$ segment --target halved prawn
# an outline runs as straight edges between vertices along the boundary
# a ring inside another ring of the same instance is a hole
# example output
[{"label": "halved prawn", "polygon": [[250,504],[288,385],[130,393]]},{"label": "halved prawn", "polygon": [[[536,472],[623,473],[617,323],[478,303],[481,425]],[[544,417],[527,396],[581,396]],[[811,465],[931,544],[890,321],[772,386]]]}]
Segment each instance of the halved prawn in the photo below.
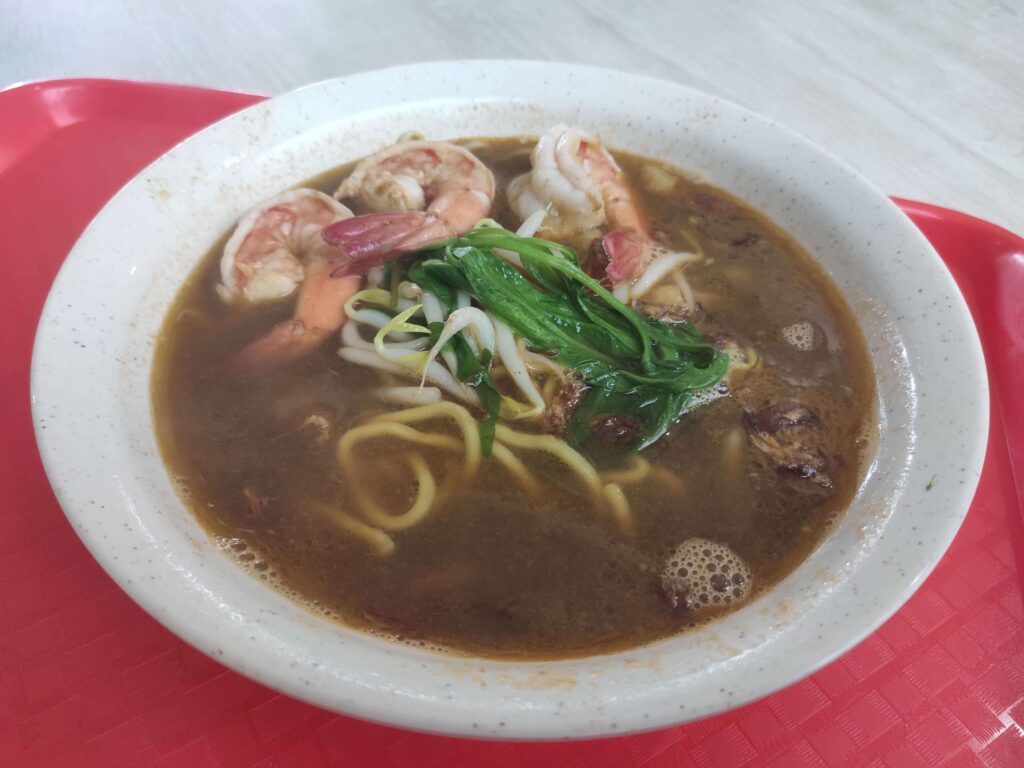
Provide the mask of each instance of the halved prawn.
[{"label": "halved prawn", "polygon": [[224,249],[221,261],[222,283],[216,287],[224,301],[263,302],[287,297],[301,285],[293,318],[276,326],[264,336],[248,344],[231,361],[236,368],[257,369],[290,362],[312,350],[344,323],[344,303],[360,288],[358,278],[332,278],[331,273],[336,266],[337,249],[323,240],[322,232],[325,226],[353,217],[349,209],[325,194],[311,189],[290,190],[255,207],[245,214]]},{"label": "halved prawn", "polygon": [[411,252],[467,231],[489,214],[494,195],[494,178],[489,169],[467,149],[445,142],[410,140],[397,143],[360,162],[335,193],[337,199],[353,198],[377,213],[365,214],[332,224],[323,231],[324,239],[342,250],[334,275],[362,274],[394,254]]},{"label": "halved prawn", "polygon": [[543,227],[557,239],[598,234],[597,230],[606,224],[611,230],[601,238],[601,245],[608,258],[607,275],[617,285],[637,279],[657,256],[668,252],[650,237],[647,223],[626,183],[619,165],[597,138],[581,130],[557,124],[538,141],[531,155],[531,171],[514,179],[508,187],[509,201],[514,211],[524,220],[538,210],[545,209],[548,213]]}]

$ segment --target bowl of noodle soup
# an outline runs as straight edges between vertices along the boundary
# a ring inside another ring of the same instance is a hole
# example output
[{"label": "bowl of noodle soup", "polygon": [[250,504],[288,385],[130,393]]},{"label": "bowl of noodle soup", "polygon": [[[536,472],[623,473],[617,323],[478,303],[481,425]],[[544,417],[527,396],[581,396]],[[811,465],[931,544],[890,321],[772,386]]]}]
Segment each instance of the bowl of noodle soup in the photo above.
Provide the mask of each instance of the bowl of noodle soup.
[{"label": "bowl of noodle soup", "polygon": [[408,66],[326,81],[255,105],[197,134],[155,161],[105,207],[74,246],[47,299],[33,357],[32,392],[38,442],[50,481],[72,525],[107,572],[158,621],[211,657],[278,690],[335,711],[420,730],[492,738],[577,738],[631,732],[691,720],[764,696],[827,664],[875,629],[911,595],[954,537],[978,481],[987,433],[987,385],[978,339],[964,302],[937,254],[891,202],[844,164],[784,127],[723,100],[676,84],[576,65],[477,61]]}]

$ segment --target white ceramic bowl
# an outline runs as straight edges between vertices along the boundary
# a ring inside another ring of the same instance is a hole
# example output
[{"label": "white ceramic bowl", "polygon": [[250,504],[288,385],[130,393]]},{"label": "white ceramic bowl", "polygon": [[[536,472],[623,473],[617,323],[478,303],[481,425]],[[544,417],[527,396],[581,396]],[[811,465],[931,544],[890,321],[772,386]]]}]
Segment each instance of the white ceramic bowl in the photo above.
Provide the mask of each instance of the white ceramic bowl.
[{"label": "white ceramic bowl", "polygon": [[[726,101],[677,85],[605,70],[547,63],[478,61],[401,67],[320,83],[251,107],[192,137],[149,166],[103,209],[73,249],[52,288],[39,328],[32,367],[32,397],[37,439],[51,483],[72,525],[103,567],[148,612],[189,643],[239,672],[307,701],[357,716],[428,731],[510,738],[582,737],[653,728],[711,714],[770,693],[821,667],[870,633],[908,598],[946,550],[968,507],[982,466],[988,419],[987,383],[979,343],[965,304],[935,251],[892,203],[845,165],[783,127]],[[203,253],[251,205],[324,170],[366,155],[413,127],[432,137],[537,134],[560,121],[597,131],[608,145],[663,159],[696,172],[762,210],[800,241],[827,268],[860,319],[878,373],[881,431],[878,453],[852,506],[834,533],[785,581],[730,616],[689,634],[625,652],[560,662],[504,662],[447,656],[387,642],[309,614],[237,567],[215,548],[178,498],[158,453],[151,416],[150,375],[156,335],[173,296]]]}]

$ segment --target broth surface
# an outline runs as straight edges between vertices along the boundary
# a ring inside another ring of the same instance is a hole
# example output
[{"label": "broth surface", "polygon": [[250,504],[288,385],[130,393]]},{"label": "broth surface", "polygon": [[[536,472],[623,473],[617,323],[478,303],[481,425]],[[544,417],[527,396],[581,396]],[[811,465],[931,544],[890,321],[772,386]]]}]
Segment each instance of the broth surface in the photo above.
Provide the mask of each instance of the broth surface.
[{"label": "broth surface", "polygon": [[[669,434],[642,454],[653,465],[678,478],[679,487],[654,479],[627,489],[635,521],[633,535],[624,535],[612,519],[595,511],[573,476],[553,461],[523,456],[545,484],[543,497],[530,497],[499,465],[487,464],[470,485],[460,488],[420,525],[395,534],[396,550],[382,558],[310,507],[308,499],[355,509],[336,461],[337,439],[367,413],[388,409],[373,393],[380,374],[339,359],[333,340],[296,364],[250,376],[227,375],[222,366],[230,354],[291,314],[295,298],[244,310],[224,304],[215,291],[224,239],[212,248],[183,287],[164,324],[153,379],[156,426],[164,458],[199,522],[243,564],[312,607],[349,625],[394,638],[490,657],[557,658],[623,649],[676,633],[714,616],[715,610],[697,612],[675,609],[666,598],[662,574],[671,552],[693,536],[725,543],[742,557],[752,572],[755,592],[768,588],[802,562],[853,497],[875,423],[874,380],[867,351],[852,314],[823,270],[785,233],[741,201],[670,166],[622,152],[615,153],[656,233],[681,251],[694,236],[708,257],[685,272],[702,308],[696,327],[710,340],[725,336],[757,351],[762,365],[732,381],[728,395],[683,416]],[[829,490],[775,466],[751,441],[750,412],[794,400],[812,411],[820,425],[815,437],[828,462]],[[386,509],[406,509],[416,491],[392,444],[383,439],[366,447],[361,458],[369,487]],[[492,216],[511,230],[520,224],[503,199],[510,178],[529,169],[530,140],[469,141],[473,151],[494,173],[499,187]],[[808,351],[793,347],[782,331],[807,322],[818,346]],[[350,168],[341,168],[314,179],[309,185],[331,194]],[[452,459],[443,454],[430,459],[440,478]]]}]

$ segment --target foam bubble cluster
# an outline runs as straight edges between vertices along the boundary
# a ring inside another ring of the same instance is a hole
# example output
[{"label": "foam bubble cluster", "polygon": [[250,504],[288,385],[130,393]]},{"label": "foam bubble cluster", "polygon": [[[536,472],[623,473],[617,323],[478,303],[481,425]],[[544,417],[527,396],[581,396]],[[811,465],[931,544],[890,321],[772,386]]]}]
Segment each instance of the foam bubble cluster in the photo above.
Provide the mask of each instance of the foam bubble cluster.
[{"label": "foam bubble cluster", "polygon": [[816,326],[812,323],[808,321],[800,321],[784,327],[780,332],[784,340],[792,346],[801,351],[807,352],[814,349],[819,345],[821,338]]},{"label": "foam bubble cluster", "polygon": [[370,626],[364,627],[357,623],[350,623],[336,610],[316,600],[289,586],[272,566],[267,558],[244,539],[239,537],[221,537],[217,542],[221,550],[246,572],[262,581],[304,609],[350,628],[361,629],[369,634],[409,646],[448,655],[459,656],[466,655],[462,652],[430,641],[379,630]]},{"label": "foam bubble cluster", "polygon": [[172,484],[176,493],[185,505],[190,506],[193,502],[193,493],[190,485],[185,478],[178,476],[172,476]]},{"label": "foam bubble cluster", "polygon": [[717,385],[694,391],[686,405],[687,412],[696,410],[703,407],[708,404],[723,397],[728,394],[728,389],[723,382]]},{"label": "foam bubble cluster", "polygon": [[691,537],[678,546],[669,558],[662,575],[663,583],[677,595],[686,608],[693,611],[740,602],[751,595],[753,583],[751,570],[742,558],[728,546],[711,540]]}]

